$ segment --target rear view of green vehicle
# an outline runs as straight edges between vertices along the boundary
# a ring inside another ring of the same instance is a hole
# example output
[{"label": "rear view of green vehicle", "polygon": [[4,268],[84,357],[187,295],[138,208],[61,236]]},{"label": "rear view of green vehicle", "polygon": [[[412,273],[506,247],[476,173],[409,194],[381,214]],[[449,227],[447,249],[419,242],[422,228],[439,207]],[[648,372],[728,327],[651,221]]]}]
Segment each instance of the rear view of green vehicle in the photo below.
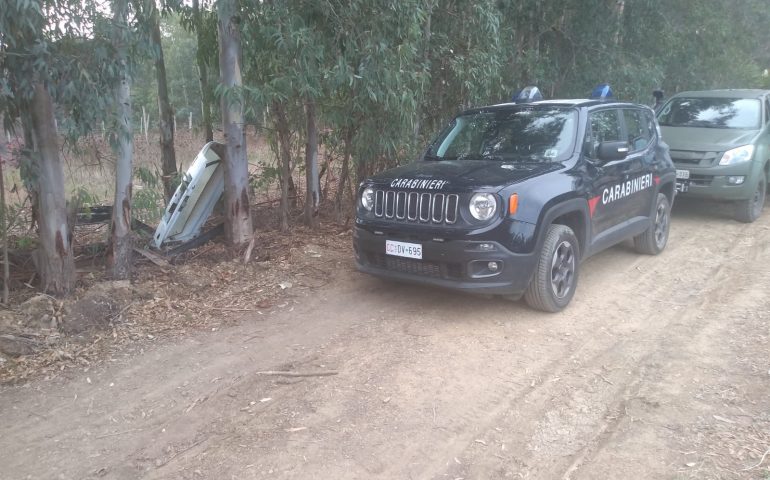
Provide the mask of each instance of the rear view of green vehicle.
[{"label": "rear view of green vehicle", "polygon": [[670,153],[677,170],[677,190],[682,196],[735,202],[735,219],[744,222],[752,222],[760,216],[764,205],[770,166],[770,90],[712,90],[683,92],[671,97],[657,114],[663,138],[670,147]]}]

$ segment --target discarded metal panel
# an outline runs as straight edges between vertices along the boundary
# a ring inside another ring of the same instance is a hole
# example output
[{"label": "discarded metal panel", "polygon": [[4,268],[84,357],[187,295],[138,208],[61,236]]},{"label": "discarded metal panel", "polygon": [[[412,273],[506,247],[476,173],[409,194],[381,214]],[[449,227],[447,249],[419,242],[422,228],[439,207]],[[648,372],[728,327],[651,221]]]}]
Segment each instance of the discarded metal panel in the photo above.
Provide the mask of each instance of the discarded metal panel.
[{"label": "discarded metal panel", "polygon": [[212,212],[215,205],[223,194],[224,186],[224,170],[222,164],[224,153],[224,145],[217,142],[210,142],[204,146],[193,163],[183,177],[181,183],[172,197],[164,214],[155,232],[153,241],[156,248],[160,248],[164,243],[173,242],[185,242],[194,238],[200,234],[201,228]]}]

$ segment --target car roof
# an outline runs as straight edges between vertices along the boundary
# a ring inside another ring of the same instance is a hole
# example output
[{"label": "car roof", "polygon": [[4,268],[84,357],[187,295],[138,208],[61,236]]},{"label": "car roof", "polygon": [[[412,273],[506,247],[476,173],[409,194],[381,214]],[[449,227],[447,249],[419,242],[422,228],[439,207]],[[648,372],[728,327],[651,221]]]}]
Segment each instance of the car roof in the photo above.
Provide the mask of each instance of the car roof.
[{"label": "car roof", "polygon": [[672,97],[696,97],[719,98],[758,98],[770,93],[770,90],[756,89],[716,89],[714,90],[692,91],[687,91],[678,93]]},{"label": "car roof", "polygon": [[602,100],[592,99],[551,99],[520,103],[514,102],[510,102],[470,109],[463,113],[485,110],[502,110],[514,107],[543,106],[568,107],[587,107],[604,106],[627,107],[646,107],[643,105],[627,102],[622,102]]}]

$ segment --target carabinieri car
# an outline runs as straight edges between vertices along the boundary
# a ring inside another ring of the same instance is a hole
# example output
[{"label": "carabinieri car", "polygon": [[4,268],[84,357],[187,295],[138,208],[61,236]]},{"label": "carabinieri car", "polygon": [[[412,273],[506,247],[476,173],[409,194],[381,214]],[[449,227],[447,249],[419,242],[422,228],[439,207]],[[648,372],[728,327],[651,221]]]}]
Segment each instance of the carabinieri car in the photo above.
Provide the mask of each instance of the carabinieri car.
[{"label": "carabinieri car", "polygon": [[516,299],[523,297],[532,308],[555,313],[568,305],[577,287],[581,260],[631,237],[639,253],[658,255],[666,246],[669,234],[670,210],[675,194],[676,173],[652,111],[648,106],[612,101],[606,86],[600,86],[598,98],[570,100],[542,100],[535,88],[529,86],[513,102],[468,110],[453,119],[417,162],[380,173],[361,183],[353,240],[358,270],[382,277]]}]

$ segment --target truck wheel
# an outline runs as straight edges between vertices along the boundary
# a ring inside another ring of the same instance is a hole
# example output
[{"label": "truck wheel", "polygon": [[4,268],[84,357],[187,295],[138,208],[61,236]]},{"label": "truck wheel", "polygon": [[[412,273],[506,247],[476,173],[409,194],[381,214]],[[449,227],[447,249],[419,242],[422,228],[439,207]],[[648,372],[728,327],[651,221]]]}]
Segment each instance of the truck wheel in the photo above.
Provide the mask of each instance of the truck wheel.
[{"label": "truck wheel", "polygon": [[524,295],[525,300],[531,308],[548,312],[556,312],[565,308],[574,295],[578,280],[579,264],[579,244],[573,231],[565,225],[554,224],[549,227],[539,257],[533,277]]},{"label": "truck wheel", "polygon": [[736,207],[735,218],[737,220],[744,223],[751,223],[758,219],[762,212],[764,206],[766,193],[766,179],[763,173],[751,198],[738,202]]},{"label": "truck wheel", "polygon": [[660,253],[666,246],[669,234],[670,224],[670,204],[666,195],[659,193],[657,199],[653,221],[649,228],[641,234],[634,237],[634,243],[636,251],[643,254],[656,255]]}]

